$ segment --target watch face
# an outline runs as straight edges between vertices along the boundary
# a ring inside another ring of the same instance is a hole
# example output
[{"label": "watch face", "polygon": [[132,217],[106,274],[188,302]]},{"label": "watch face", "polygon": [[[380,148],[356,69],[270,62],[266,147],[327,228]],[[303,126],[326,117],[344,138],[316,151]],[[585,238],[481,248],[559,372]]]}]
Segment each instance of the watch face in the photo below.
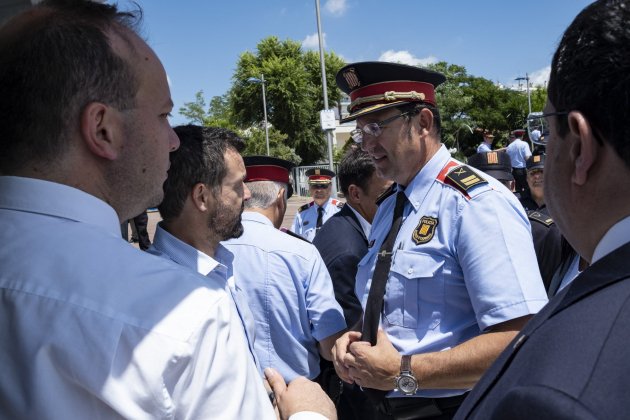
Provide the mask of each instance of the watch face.
[{"label": "watch face", "polygon": [[417,383],[416,379],[409,375],[402,374],[399,378],[398,383],[398,387],[400,391],[406,394],[414,394],[417,389]]}]

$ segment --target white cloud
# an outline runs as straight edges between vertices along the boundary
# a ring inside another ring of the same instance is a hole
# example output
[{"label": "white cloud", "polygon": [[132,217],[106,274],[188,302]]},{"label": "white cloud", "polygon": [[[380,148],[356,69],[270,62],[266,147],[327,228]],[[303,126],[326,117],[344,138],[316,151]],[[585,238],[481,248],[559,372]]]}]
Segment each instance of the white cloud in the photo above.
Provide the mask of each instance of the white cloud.
[{"label": "white cloud", "polygon": [[[530,87],[545,86],[548,82],[550,74],[551,67],[550,65],[543,68],[528,74],[529,79]],[[525,91],[527,88],[524,80],[518,81],[514,80],[516,77],[514,77],[512,82],[507,86],[510,88],[516,90],[520,90]],[[525,75],[519,75],[518,77],[525,77]]]},{"label": "white cloud", "polygon": [[[302,47],[305,49],[319,49],[319,41],[318,34],[316,31],[316,33],[306,36],[306,37],[302,42]],[[325,32],[322,36],[323,37],[324,49],[326,46],[326,36]]]},{"label": "white cloud", "polygon": [[545,86],[549,79],[551,69],[550,65],[539,70],[535,71],[529,75],[530,83],[534,86]]},{"label": "white cloud", "polygon": [[436,57],[430,56],[423,58],[419,58],[415,57],[409,52],[405,50],[401,51],[389,50],[383,53],[382,53],[378,60],[381,61],[394,62],[411,65],[418,66],[425,66],[429,64],[433,64],[439,61]]},{"label": "white cloud", "polygon": [[343,15],[347,9],[347,4],[346,0],[327,0],[324,6],[325,10],[334,15],[339,16]]}]

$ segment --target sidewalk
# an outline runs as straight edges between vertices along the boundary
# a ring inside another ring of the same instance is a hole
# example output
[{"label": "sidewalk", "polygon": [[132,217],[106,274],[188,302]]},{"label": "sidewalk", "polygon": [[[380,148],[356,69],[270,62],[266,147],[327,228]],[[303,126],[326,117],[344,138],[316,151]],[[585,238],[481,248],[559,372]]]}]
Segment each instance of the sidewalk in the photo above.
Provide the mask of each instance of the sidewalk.
[{"label": "sidewalk", "polygon": [[[310,197],[292,196],[288,201],[287,211],[283,220],[282,227],[288,228],[292,225],[295,214],[300,206],[311,201]],[[157,223],[161,220],[160,213],[156,211],[147,212],[149,217],[147,231],[152,242]],[[129,238],[131,238],[131,229],[129,226]],[[134,247],[138,247],[138,243],[134,243]],[[344,199],[340,199],[341,201],[345,201]]]}]

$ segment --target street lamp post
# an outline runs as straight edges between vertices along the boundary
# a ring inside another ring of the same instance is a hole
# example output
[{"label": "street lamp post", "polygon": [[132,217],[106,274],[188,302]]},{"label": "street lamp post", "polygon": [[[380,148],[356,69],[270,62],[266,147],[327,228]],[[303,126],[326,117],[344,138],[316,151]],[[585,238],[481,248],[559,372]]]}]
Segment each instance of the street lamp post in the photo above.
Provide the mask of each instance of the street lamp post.
[{"label": "street lamp post", "polygon": [[[323,96],[324,110],[328,110],[327,85],[326,77],[325,60],[320,15],[320,7],[319,0],[315,0],[317,25],[319,45],[320,61],[322,81]],[[332,130],[326,130],[329,165],[330,170],[334,171],[333,156],[333,137]],[[333,194],[336,194],[336,184],[333,182]]]},{"label": "street lamp post", "polygon": [[527,73],[525,77],[518,77],[514,79],[517,81],[526,81],[526,85],[528,101],[528,115],[532,113],[531,104],[531,99],[529,81],[530,79]]},{"label": "street lamp post", "polygon": [[264,74],[262,74],[260,79],[252,77],[247,80],[250,83],[262,84],[263,107],[264,115],[265,134],[266,142],[266,153],[268,157],[270,154],[269,138],[268,129],[267,115],[266,96]]}]

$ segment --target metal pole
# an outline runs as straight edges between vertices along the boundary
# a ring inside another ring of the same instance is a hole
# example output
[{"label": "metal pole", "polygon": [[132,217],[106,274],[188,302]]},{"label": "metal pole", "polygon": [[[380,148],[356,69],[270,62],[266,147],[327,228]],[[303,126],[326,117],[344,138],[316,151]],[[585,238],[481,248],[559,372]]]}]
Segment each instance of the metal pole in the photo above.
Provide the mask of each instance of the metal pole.
[{"label": "metal pole", "polygon": [[266,148],[267,156],[270,156],[269,135],[268,130],[267,113],[266,100],[265,82],[264,78],[264,74],[261,74],[261,79],[263,98],[264,121],[265,127]]},{"label": "metal pole", "polygon": [[527,72],[525,77],[527,85],[528,106],[528,117],[530,113],[531,115],[532,110],[531,103],[530,89],[529,82],[529,77]]},{"label": "metal pole", "polygon": [[[324,109],[328,110],[327,86],[325,64],[325,58],[323,46],[323,41],[320,18],[320,7],[319,0],[315,0],[316,10],[317,24],[319,44],[320,60],[322,79]],[[333,158],[333,141],[332,130],[326,130],[328,149],[329,168],[334,171]],[[335,196],[337,192],[336,183],[333,183],[333,193]]]}]

